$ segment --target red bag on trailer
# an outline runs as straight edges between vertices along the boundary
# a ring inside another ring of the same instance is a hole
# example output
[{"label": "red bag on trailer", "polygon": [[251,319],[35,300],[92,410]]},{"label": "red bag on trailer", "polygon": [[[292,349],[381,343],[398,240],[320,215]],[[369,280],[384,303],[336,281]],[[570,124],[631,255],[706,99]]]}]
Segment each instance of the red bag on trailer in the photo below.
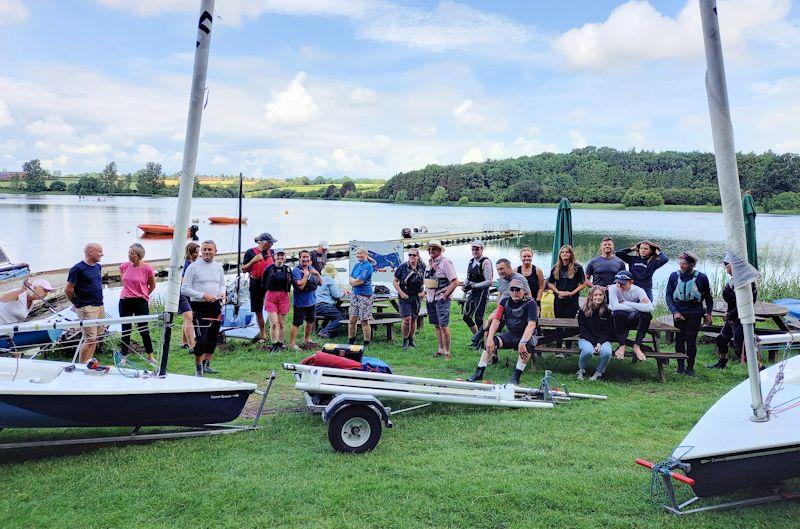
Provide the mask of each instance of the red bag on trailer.
[{"label": "red bag on trailer", "polygon": [[357,370],[362,370],[362,365],[360,362],[336,355],[325,353],[320,351],[302,360],[300,364],[342,369]]}]

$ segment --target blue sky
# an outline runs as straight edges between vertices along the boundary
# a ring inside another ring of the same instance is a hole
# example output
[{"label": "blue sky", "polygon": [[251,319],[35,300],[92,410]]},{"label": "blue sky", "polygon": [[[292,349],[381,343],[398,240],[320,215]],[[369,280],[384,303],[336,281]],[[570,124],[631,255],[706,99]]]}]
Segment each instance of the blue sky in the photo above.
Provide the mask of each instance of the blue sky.
[{"label": "blue sky", "polygon": [[[711,142],[703,82],[704,66],[697,0],[449,1],[393,0],[217,0],[209,72],[209,100],[204,118],[197,172],[206,174],[239,173],[260,177],[325,176],[385,177],[432,163],[455,163],[567,150],[588,145],[657,150],[711,150]],[[161,162],[168,173],[180,168],[198,7],[198,0],[73,0],[0,0],[0,168],[17,169],[26,160],[40,157],[48,168],[71,172],[98,170],[114,159],[122,171],[134,171],[149,161]],[[737,147],[744,151],[800,152],[800,14],[790,0],[719,0],[719,8]]]}]

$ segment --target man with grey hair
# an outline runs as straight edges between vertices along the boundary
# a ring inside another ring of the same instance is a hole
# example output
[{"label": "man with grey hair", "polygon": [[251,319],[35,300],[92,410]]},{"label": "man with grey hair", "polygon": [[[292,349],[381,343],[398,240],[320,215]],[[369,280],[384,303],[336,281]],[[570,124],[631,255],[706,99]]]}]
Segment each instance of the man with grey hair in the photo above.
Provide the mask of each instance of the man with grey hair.
[{"label": "man with grey hair", "polygon": [[[65,294],[75,307],[76,313],[81,320],[105,318],[103,299],[101,267],[100,263],[103,253],[101,245],[97,243],[88,243],[84,248],[84,259],[72,267],[69,272],[65,289]],[[96,350],[99,336],[104,332],[104,326],[83,326],[82,330],[83,338],[79,356],[80,362],[85,363],[92,359]]]},{"label": "man with grey hair", "polygon": [[224,300],[226,295],[226,287],[223,268],[221,264],[213,260],[218,250],[213,240],[206,240],[200,246],[201,258],[192,262],[186,270],[181,288],[181,294],[189,297],[198,336],[197,342],[194,349],[195,361],[195,376],[218,373],[210,366],[216,346],[221,323],[221,304]]},{"label": "man with grey hair", "polygon": [[[505,258],[501,258],[496,261],[496,267],[498,274],[498,304],[509,296],[510,283],[514,278],[523,281],[523,296],[527,299],[531,299],[532,295],[528,281],[522,274],[514,271],[509,260]],[[472,346],[477,349],[482,349],[481,344],[485,334],[488,330],[496,313],[492,313],[484,324],[472,338]]]},{"label": "man with grey hair", "polygon": [[493,280],[493,269],[491,260],[483,255],[484,245],[480,239],[474,239],[471,244],[472,259],[467,264],[467,275],[462,288],[466,294],[466,301],[463,308],[463,319],[473,335],[478,332],[478,329],[483,327],[484,316],[489,294],[489,290]]},{"label": "man with grey hair", "polygon": [[323,240],[318,243],[317,248],[310,252],[311,260],[311,266],[319,272],[322,273],[323,270],[328,261],[328,253],[329,243]]},{"label": "man with grey hair", "polygon": [[356,261],[351,268],[350,273],[349,284],[352,288],[349,311],[348,336],[348,342],[354,345],[358,324],[362,327],[364,347],[368,346],[371,339],[371,325],[373,298],[374,291],[372,286],[373,264],[369,257],[368,249],[360,247],[355,251]]}]

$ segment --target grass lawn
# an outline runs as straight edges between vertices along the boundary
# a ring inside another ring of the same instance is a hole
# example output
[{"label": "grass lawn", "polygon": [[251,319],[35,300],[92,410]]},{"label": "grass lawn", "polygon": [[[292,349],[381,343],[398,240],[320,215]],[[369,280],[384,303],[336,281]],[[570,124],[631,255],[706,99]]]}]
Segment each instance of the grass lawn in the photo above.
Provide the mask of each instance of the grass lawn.
[{"label": "grass lawn", "polygon": [[[679,518],[667,514],[649,504],[649,472],[633,464],[637,455],[652,460],[665,459],[712,402],[747,376],[744,368],[737,365],[718,373],[701,367],[712,358],[711,346],[702,346],[695,378],[669,374],[667,384],[658,384],[655,364],[612,361],[602,382],[575,381],[576,358],[543,357],[536,372],[526,371],[522,382],[535,384],[545,366],[574,391],[606,394],[608,401],[574,401],[551,410],[505,410],[440,404],[394,417],[395,429],[386,430],[375,452],[353,457],[332,452],[321,418],[305,414],[300,393],[294,390],[292,377],[281,369],[282,361],[300,361],[304,353],[269,354],[252,345],[237,343],[219,355],[214,365],[228,378],[252,380],[262,384],[271,368],[279,372],[260,430],[221,437],[161,442],[142,446],[110,447],[74,455],[2,462],[0,473],[4,494],[0,495],[0,528],[254,527],[355,528],[463,527],[468,528],[666,528],[797,527],[797,505],[787,503]],[[449,362],[431,358],[436,335],[428,324],[417,338],[418,348],[404,354],[398,343],[387,344],[382,329],[369,353],[387,360],[397,373],[453,379],[471,374],[478,356],[466,348],[469,333],[454,313],[454,359]],[[512,353],[505,351],[499,368],[488,368],[487,377],[504,383],[513,368]],[[192,373],[191,357],[176,347],[170,361],[171,372]],[[41,436],[43,432],[3,432],[3,441]]]}]

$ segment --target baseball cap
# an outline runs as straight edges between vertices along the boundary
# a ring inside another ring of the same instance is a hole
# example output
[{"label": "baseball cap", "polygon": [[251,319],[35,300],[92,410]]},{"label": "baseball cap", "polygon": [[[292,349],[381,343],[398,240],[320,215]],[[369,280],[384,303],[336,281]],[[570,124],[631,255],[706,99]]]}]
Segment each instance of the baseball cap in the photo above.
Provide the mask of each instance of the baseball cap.
[{"label": "baseball cap", "polygon": [[629,271],[625,270],[620,270],[615,276],[615,281],[619,283],[625,283],[625,282],[633,280],[633,278]]},{"label": "baseball cap", "polygon": [[471,246],[473,247],[477,247],[484,248],[484,244],[480,239],[476,239],[471,242]]},{"label": "baseball cap", "polygon": [[276,254],[274,255],[282,254],[286,254],[285,250],[282,248],[276,248],[272,251]]},{"label": "baseball cap", "polygon": [[43,278],[39,278],[34,280],[30,283],[32,287],[38,286],[38,287],[42,288],[47,291],[53,291],[54,289],[49,281]]},{"label": "baseball cap", "polygon": [[326,250],[329,248],[329,244],[328,242],[323,240],[318,243],[318,246],[321,247]]},{"label": "baseball cap", "polygon": [[509,288],[514,287],[522,289],[524,289],[524,284],[518,279],[512,279],[509,284]]},{"label": "baseball cap", "polygon": [[273,243],[277,242],[277,238],[276,240],[271,234],[265,232],[261,234],[255,238],[255,242],[268,242]]}]

